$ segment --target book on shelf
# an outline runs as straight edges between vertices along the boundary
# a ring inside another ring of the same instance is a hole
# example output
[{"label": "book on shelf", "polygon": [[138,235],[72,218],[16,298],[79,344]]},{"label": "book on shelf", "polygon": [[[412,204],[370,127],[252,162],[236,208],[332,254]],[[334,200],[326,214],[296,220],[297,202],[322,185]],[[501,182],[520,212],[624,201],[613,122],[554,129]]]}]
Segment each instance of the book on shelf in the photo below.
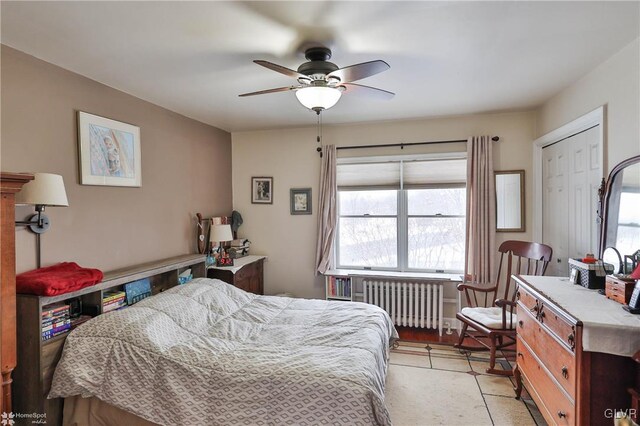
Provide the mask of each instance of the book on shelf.
[{"label": "book on shelf", "polygon": [[347,277],[339,277],[331,276],[329,280],[329,297],[336,297],[347,298],[351,297],[351,278]]},{"label": "book on shelf", "polygon": [[125,284],[125,290],[127,302],[128,305],[132,305],[145,298],[151,296],[152,293],[151,290],[150,280],[147,278],[139,280]]},{"label": "book on shelf", "polygon": [[108,291],[103,293],[102,301],[104,305],[105,304],[111,301],[121,299],[125,299],[126,295],[125,291]]},{"label": "book on shelf", "polygon": [[70,330],[71,326],[70,323],[64,326],[57,329],[45,331],[42,332],[42,340],[45,341],[53,338],[59,335],[66,333]]},{"label": "book on shelf", "polygon": [[102,312],[105,313],[117,310],[123,307],[127,306],[126,301],[127,300],[123,299],[118,301],[108,303],[108,304],[103,305]]},{"label": "book on shelf", "polygon": [[59,320],[59,321],[47,324],[47,325],[43,324],[42,329],[43,332],[52,330],[55,331],[64,327],[65,327],[71,323],[69,318],[67,316],[67,318]]},{"label": "book on shelf", "polygon": [[69,314],[70,305],[65,304],[61,303],[60,304],[50,305],[43,308],[42,315],[43,320],[47,318],[51,318],[57,316],[61,314]]}]

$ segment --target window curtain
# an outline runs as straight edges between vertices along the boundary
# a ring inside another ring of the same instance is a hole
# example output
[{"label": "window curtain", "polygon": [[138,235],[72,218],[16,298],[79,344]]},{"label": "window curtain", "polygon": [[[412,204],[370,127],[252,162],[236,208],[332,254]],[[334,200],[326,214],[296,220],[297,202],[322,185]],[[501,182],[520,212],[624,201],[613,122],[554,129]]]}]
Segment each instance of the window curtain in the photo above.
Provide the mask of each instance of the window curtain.
[{"label": "window curtain", "polygon": [[315,274],[324,273],[333,267],[333,249],[335,241],[337,222],[337,183],[336,178],[337,154],[335,145],[326,145],[322,147],[322,159],[320,179],[320,189],[318,207],[318,232],[316,256],[316,269]]},{"label": "window curtain", "polygon": [[465,281],[481,284],[489,284],[494,282],[495,242],[495,183],[494,178],[492,141],[490,136],[482,136],[478,137],[469,137],[467,145],[467,185],[465,271]]}]

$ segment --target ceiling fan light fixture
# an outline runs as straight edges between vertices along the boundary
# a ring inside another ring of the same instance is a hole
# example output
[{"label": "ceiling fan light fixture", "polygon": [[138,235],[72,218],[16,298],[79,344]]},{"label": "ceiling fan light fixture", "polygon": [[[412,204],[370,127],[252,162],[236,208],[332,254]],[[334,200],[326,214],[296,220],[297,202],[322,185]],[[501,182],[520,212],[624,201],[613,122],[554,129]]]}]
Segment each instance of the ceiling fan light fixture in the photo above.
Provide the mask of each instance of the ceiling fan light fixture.
[{"label": "ceiling fan light fixture", "polygon": [[305,87],[296,91],[296,97],[302,105],[311,110],[315,111],[328,109],[334,106],[340,98],[342,93],[338,88],[328,87]]}]

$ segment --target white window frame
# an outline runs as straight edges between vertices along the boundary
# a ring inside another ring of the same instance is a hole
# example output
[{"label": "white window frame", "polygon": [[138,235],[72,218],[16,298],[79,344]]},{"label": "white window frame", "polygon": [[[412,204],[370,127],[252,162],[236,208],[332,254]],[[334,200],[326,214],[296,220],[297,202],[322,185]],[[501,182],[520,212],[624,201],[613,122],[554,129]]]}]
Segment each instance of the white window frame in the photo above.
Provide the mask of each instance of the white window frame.
[{"label": "white window frame", "polygon": [[[400,166],[400,188],[391,188],[382,186],[339,188],[337,192],[338,214],[334,255],[334,263],[338,269],[409,272],[463,273],[461,270],[420,269],[408,267],[408,223],[409,217],[443,218],[450,217],[466,217],[466,215],[409,215],[407,189],[404,188],[401,163]],[[396,268],[386,267],[369,267],[346,265],[340,264],[339,240],[340,232],[340,221],[342,217],[396,218],[397,222],[396,228],[397,232],[397,264]],[[397,191],[397,208],[396,215],[341,215],[339,210],[340,202],[340,193],[344,191],[385,190],[392,189]],[[467,159],[466,152],[445,153],[399,156],[385,156],[349,158],[337,158],[337,164],[353,164],[372,163],[413,161]],[[408,189],[451,188],[467,188],[465,183],[442,183],[440,184],[426,184],[419,187],[413,186]]]}]

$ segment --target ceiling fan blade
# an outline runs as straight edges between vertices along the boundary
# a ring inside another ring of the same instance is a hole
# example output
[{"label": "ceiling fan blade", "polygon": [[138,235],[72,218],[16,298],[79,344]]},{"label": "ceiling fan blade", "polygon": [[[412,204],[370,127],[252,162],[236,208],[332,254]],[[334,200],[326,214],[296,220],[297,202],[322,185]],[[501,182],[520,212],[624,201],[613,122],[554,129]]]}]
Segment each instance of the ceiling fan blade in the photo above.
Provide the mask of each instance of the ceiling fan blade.
[{"label": "ceiling fan blade", "polygon": [[357,93],[362,94],[373,97],[383,100],[388,100],[392,99],[396,94],[385,90],[367,86],[351,83],[345,83],[339,85],[345,87],[345,93]]},{"label": "ceiling fan blade", "polygon": [[272,93],[289,91],[298,89],[302,86],[289,86],[287,87],[283,87],[253,92],[241,94],[240,93],[239,97],[242,97],[258,95]]},{"label": "ceiling fan blade", "polygon": [[384,71],[388,70],[390,67],[385,61],[379,60],[372,61],[348,66],[337,70],[330,73],[325,77],[328,82],[330,77],[338,77],[342,83],[347,83],[366,78]]},{"label": "ceiling fan blade", "polygon": [[310,80],[311,79],[307,76],[298,72],[277,64],[262,60],[254,60],[253,62],[257,64],[290,77],[296,78],[302,78],[306,80]]}]

